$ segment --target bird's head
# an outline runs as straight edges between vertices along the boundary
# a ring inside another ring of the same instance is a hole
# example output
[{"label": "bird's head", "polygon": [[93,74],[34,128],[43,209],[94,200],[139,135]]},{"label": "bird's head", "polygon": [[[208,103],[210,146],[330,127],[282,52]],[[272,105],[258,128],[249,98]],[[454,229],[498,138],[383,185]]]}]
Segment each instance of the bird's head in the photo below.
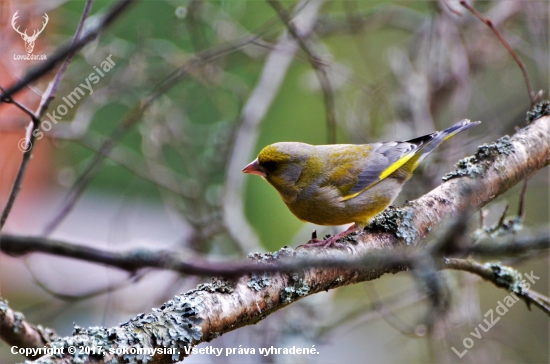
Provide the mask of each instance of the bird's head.
[{"label": "bird's head", "polygon": [[264,178],[274,187],[280,192],[284,199],[290,197],[298,192],[296,184],[314,151],[314,147],[308,144],[293,142],[280,142],[268,146],[262,149],[257,158],[245,167],[242,171],[244,173],[255,174]]}]

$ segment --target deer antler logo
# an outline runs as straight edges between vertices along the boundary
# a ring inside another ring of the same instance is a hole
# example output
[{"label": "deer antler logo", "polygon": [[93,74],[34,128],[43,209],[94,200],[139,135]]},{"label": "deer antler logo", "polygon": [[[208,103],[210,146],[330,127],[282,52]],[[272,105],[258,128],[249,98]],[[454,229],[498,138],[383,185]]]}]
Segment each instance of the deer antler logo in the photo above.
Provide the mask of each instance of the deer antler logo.
[{"label": "deer antler logo", "polygon": [[27,36],[27,29],[23,32],[19,31],[19,26],[16,27],[16,20],[19,16],[18,15],[18,11],[16,11],[12,18],[12,26],[15,31],[20,34],[25,43],[25,46],[27,53],[31,54],[34,48],[35,42],[38,36],[45,28],[47,24],[49,19],[46,13],[44,15],[44,20],[42,28],[38,31],[34,29],[32,36]]}]

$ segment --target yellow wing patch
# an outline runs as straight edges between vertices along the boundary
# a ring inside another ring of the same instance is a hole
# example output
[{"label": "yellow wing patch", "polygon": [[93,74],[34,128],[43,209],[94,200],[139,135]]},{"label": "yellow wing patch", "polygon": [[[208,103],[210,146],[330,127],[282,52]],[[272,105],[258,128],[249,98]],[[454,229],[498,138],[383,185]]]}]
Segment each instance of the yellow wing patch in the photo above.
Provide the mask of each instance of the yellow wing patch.
[{"label": "yellow wing patch", "polygon": [[353,194],[345,196],[340,201],[347,201],[356,197],[365,191],[378,183],[396,171],[411,159],[419,151],[416,149],[399,158],[398,160],[393,163],[387,168],[383,170],[378,179],[378,180],[372,183],[363,189]]}]

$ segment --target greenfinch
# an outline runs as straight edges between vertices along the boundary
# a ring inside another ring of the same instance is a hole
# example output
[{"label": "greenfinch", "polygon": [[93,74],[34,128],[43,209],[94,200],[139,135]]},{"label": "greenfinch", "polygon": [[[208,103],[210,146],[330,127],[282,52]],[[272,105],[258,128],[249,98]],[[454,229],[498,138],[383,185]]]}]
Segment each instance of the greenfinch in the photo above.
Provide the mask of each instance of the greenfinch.
[{"label": "greenfinch", "polygon": [[269,145],[262,149],[257,158],[245,167],[242,172],[261,176],[278,191],[282,199],[292,213],[301,220],[320,225],[338,225],[354,223],[347,231],[326,240],[318,240],[314,237],[305,247],[322,245],[326,247],[332,245],[343,246],[335,241],[355,229],[362,228],[393,202],[400,192],[405,182],[411,178],[413,172],[432,150],[442,142],[463,131],[478,124],[465,119],[444,130],[406,141],[397,141],[358,145],[348,144],[322,145],[316,146],[298,142],[281,142]]}]

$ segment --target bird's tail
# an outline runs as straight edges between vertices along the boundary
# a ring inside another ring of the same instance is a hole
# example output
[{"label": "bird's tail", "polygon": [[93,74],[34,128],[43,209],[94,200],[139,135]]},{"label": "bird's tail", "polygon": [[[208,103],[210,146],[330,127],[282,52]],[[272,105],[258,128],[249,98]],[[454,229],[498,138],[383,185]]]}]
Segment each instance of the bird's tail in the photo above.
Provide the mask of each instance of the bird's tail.
[{"label": "bird's tail", "polygon": [[450,127],[442,131],[437,132],[430,134],[431,138],[422,149],[422,152],[418,160],[416,162],[416,166],[423,161],[428,155],[434,149],[445,140],[449,139],[459,133],[481,123],[480,121],[471,122],[469,119],[464,119]]}]

